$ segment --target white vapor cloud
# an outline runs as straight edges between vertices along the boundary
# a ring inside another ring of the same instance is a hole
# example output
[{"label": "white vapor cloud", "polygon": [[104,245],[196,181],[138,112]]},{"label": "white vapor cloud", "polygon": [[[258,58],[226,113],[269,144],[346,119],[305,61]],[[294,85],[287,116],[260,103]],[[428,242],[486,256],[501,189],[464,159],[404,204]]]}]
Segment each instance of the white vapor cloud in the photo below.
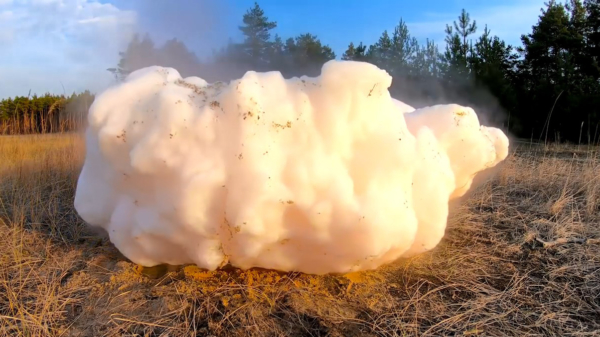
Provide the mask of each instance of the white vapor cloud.
[{"label": "white vapor cloud", "polygon": [[509,140],[500,129],[482,126],[474,109],[453,104],[433,106],[415,110],[390,96],[391,75],[369,63],[330,61],[324,65],[320,76],[285,79],[277,72],[249,72],[239,79],[226,84],[209,84],[200,77],[183,77],[173,68],[151,67],[134,71],[123,83],[99,95],[90,111],[86,140],[86,158],[78,182],[74,202],[75,209],[88,224],[105,229],[112,243],[131,261],[142,266],[195,264],[210,271],[228,264],[245,270],[253,267],[318,274],[350,272],[373,269],[402,257],[412,256],[434,249],[445,235],[450,200],[462,197],[471,187],[475,175],[502,162],[509,153]]},{"label": "white vapor cloud", "polygon": [[137,20],[136,12],[121,10],[113,5],[100,3],[92,0],[46,0],[12,1],[0,0],[0,79],[0,97],[19,95],[27,95],[30,89],[32,93],[42,94],[46,92],[63,93],[63,84],[67,93],[88,89],[99,90],[111,83],[112,77],[105,69],[112,66],[118,62],[118,52],[124,48],[134,33]]}]

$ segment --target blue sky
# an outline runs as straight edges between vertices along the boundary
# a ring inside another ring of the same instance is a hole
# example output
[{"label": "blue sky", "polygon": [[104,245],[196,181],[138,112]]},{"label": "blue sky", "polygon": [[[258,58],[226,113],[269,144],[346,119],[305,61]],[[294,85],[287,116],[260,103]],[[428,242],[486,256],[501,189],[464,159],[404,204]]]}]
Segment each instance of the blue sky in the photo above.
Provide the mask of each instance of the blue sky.
[{"label": "blue sky", "polygon": [[[118,55],[135,32],[148,32],[159,41],[173,37],[181,39],[199,55],[205,55],[228,39],[240,37],[237,28],[245,11],[253,5],[254,0],[0,0],[0,97],[32,94],[72,92],[87,89],[97,92],[110,85],[112,78],[105,69],[118,63]],[[512,44],[520,44],[520,34],[531,32],[531,27],[536,21],[545,0],[431,0],[413,1],[391,0],[260,0],[259,3],[270,19],[278,22],[275,32],[285,38],[307,32],[315,34],[332,47],[339,58],[350,41],[374,43],[384,30],[392,30],[401,18],[408,24],[411,34],[420,40],[433,39],[443,48],[444,26],[456,19],[462,8],[466,9],[477,22],[481,33],[485,24],[497,35]]]}]

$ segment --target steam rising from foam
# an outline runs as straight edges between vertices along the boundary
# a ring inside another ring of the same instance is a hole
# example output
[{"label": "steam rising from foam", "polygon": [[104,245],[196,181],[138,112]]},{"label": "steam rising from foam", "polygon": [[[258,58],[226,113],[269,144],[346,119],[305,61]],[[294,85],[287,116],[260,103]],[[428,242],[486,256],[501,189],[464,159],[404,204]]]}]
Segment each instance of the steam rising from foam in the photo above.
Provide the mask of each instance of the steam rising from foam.
[{"label": "steam rising from foam", "polygon": [[96,98],[89,114],[89,127],[86,134],[87,156],[77,186],[75,208],[86,222],[105,228],[116,247],[133,262],[146,266],[168,263],[175,265],[191,263],[211,270],[228,263],[241,268],[255,267],[320,274],[349,272],[374,268],[404,256],[421,253],[435,247],[443,237],[447,221],[449,200],[463,195],[469,188],[475,173],[500,163],[508,154],[508,139],[499,129],[480,126],[474,110],[456,105],[435,106],[416,110],[390,97],[388,90],[392,79],[386,72],[367,62],[331,61],[323,65],[321,77],[284,79],[279,72],[260,73],[249,72],[236,82],[209,84],[197,77],[183,78],[172,68],[150,67],[132,73],[125,82],[108,90]]}]

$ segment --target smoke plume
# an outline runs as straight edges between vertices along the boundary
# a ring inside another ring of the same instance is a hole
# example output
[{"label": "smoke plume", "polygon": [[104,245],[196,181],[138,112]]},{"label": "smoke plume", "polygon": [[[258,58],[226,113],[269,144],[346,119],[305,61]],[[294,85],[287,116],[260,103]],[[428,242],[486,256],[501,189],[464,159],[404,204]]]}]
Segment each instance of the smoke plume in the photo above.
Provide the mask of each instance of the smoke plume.
[{"label": "smoke plume", "polygon": [[502,161],[508,154],[508,138],[498,129],[481,126],[473,109],[457,105],[439,105],[416,110],[390,96],[388,89],[393,81],[388,73],[369,63],[330,60],[324,65],[320,76],[284,79],[279,72],[248,72],[240,79],[225,83],[209,83],[198,77],[182,78],[175,69],[154,66],[135,71],[124,82],[109,89],[97,97],[90,111],[86,136],[87,154],[76,191],[75,208],[86,222],[105,229],[116,247],[133,262],[147,267],[163,263],[175,265],[191,263],[212,270],[226,264],[245,269],[254,267],[319,274],[349,272],[376,268],[385,263],[433,249],[444,236],[450,200],[464,195],[477,173]]}]

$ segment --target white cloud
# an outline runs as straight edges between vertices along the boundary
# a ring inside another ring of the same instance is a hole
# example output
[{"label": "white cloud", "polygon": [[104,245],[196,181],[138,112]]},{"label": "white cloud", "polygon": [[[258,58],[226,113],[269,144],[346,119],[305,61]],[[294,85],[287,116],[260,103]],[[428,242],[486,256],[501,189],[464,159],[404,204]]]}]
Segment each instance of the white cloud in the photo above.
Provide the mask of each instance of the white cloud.
[{"label": "white cloud", "polygon": [[[472,20],[476,20],[478,28],[477,31],[477,36],[482,33],[486,24],[490,30],[492,35],[496,35],[510,44],[516,45],[520,45],[520,38],[522,34],[530,33],[532,27],[537,21],[540,14],[540,9],[545,7],[544,0],[518,0],[511,4],[506,3],[502,5],[498,5],[486,7],[473,11],[468,11]],[[429,38],[434,40],[442,47],[445,45],[444,40],[444,31],[447,24],[452,24],[452,22],[457,20],[460,13],[441,13],[431,12],[425,16],[430,19],[417,22],[407,22],[411,34],[419,39]]]},{"label": "white cloud", "polygon": [[93,0],[22,0],[0,8],[0,76],[0,97],[19,95],[26,95],[28,90],[24,92],[24,87],[29,86],[34,93],[53,92],[63,92],[61,81],[69,92],[102,87],[110,81],[112,76],[105,69],[118,63],[118,52],[124,48],[135,30],[137,19],[135,12],[121,10],[111,4],[103,4]]}]

